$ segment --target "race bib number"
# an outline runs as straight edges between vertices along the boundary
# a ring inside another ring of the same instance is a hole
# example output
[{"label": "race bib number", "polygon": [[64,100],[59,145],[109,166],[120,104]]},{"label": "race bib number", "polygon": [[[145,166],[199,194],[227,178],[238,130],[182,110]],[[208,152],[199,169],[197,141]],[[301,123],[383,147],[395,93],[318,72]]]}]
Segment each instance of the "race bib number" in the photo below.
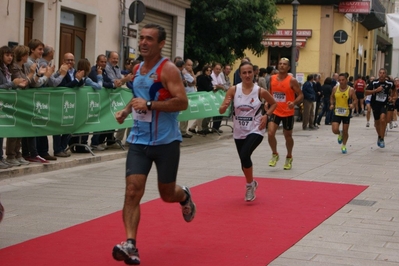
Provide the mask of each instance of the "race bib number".
[{"label": "race bib number", "polygon": [[273,97],[276,102],[286,102],[286,97],[285,93],[279,92],[273,92]]},{"label": "race bib number", "polygon": [[335,115],[340,116],[348,116],[349,114],[349,109],[347,108],[337,107],[335,110]]},{"label": "race bib number", "polygon": [[247,130],[252,128],[253,122],[253,117],[236,117],[236,119],[238,122],[239,127],[243,130]]},{"label": "race bib number", "polygon": [[378,93],[377,95],[376,93],[376,101],[381,102],[385,102],[387,98],[387,94],[382,93]]},{"label": "race bib number", "polygon": [[146,111],[140,110],[136,110],[132,109],[133,117],[134,120],[137,120],[143,122],[152,122],[152,110],[144,110]]}]

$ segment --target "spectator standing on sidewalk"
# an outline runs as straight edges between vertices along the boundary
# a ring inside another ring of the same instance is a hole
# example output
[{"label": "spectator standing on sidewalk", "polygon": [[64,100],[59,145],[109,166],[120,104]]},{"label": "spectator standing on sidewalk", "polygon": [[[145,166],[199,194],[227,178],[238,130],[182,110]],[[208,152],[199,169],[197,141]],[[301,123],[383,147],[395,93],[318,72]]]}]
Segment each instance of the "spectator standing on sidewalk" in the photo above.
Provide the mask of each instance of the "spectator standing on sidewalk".
[{"label": "spectator standing on sidewalk", "polygon": [[[197,76],[197,91],[200,92],[202,91],[209,92],[213,91],[212,79],[211,74],[212,69],[210,65],[205,65],[202,70],[202,74],[201,74]],[[199,128],[198,132],[201,135],[205,135],[211,133],[209,129],[209,123],[211,119],[212,118],[209,117],[201,119],[201,130]],[[197,119],[197,123],[198,129],[200,126],[199,127],[199,122]]]},{"label": "spectator standing on sidewalk", "polygon": [[317,121],[319,111],[321,103],[322,97],[322,87],[320,81],[320,74],[314,74],[314,83],[315,97],[316,101],[314,117],[313,126],[316,128],[318,128]]},{"label": "spectator standing on sidewalk", "polygon": [[[28,73],[24,66],[28,59],[29,51],[29,47],[23,45],[19,45],[14,48],[14,63],[11,68],[11,76],[13,80],[20,78],[24,79],[26,81],[25,86],[18,85],[19,89],[25,89],[29,88],[29,80],[32,80],[34,74],[32,71]],[[6,147],[7,163],[13,166],[27,165],[30,163],[22,157],[21,148],[21,144],[22,138],[14,138],[11,137],[7,138]],[[39,153],[40,157],[42,155]]]},{"label": "spectator standing on sidewalk", "polygon": [[[68,70],[68,64],[63,63],[58,71],[54,72],[55,66],[51,64],[53,60],[55,52],[54,48],[50,46],[46,45],[43,50],[42,57],[38,59],[38,66],[43,67],[51,68],[51,71],[45,74],[46,80],[45,84],[43,86],[53,87],[57,87],[62,81],[66,74]],[[36,138],[38,154],[42,157],[47,160],[57,160],[57,157],[49,155],[49,144],[47,136],[40,136]],[[54,139],[54,135],[53,138],[53,151],[54,149],[54,144],[58,143]],[[54,73],[51,75],[49,74]]]},{"label": "spectator standing on sidewalk", "polygon": [[134,97],[124,109],[116,113],[116,120],[122,124],[127,116],[132,113],[134,121],[128,140],[130,144],[126,164],[126,187],[123,211],[123,218],[127,240],[115,246],[112,252],[114,259],[130,265],[137,265],[141,263],[137,248],[137,232],[140,219],[140,201],[144,194],[147,178],[153,163],[155,162],[158,174],[158,188],[162,199],[166,202],[180,202],[184,219],[187,223],[192,221],[196,212],[196,207],[192,200],[189,188],[176,185],[180,153],[180,145],[182,138],[178,126],[177,117],[180,111],[187,109],[188,101],[181,79],[179,71],[174,64],[160,54],[165,44],[166,34],[165,29],[158,25],[148,24],[141,29],[139,47],[144,60],[135,74],[135,78],[133,82],[133,93]]},{"label": "spectator standing on sidewalk", "polygon": [[[191,93],[196,92],[195,83],[196,85],[195,75],[192,69],[193,62],[189,59],[186,59],[186,61],[178,61],[175,63],[179,70],[180,70],[183,83],[186,93],[187,94]],[[182,135],[183,138],[191,138],[192,136],[193,135],[187,133],[188,125],[189,121],[180,121],[180,131]]]},{"label": "spectator standing on sidewalk", "polygon": [[332,79],[329,77],[327,77],[324,82],[323,86],[321,87],[322,93],[323,106],[322,110],[318,116],[316,124],[320,125],[323,115],[325,115],[325,125],[331,125],[331,120],[330,99],[332,91],[331,82],[332,84]]},{"label": "spectator standing on sidewalk", "polygon": [[[214,93],[215,92],[219,90],[225,90],[223,76],[221,75],[222,69],[222,64],[220,63],[216,63],[213,65],[213,69],[211,74],[213,89]],[[220,128],[223,117],[221,116],[217,116],[212,118],[213,119],[212,128],[211,127],[212,132],[214,132],[223,133],[223,132]]]},{"label": "spectator standing on sidewalk", "polygon": [[[39,62],[42,57],[44,50],[44,44],[40,40],[36,39],[31,39],[28,44],[29,50],[29,56],[24,66],[26,75],[29,79],[29,88],[38,88],[42,87],[46,85],[49,77],[53,74],[55,68],[43,66],[39,66]],[[48,159],[49,160],[55,160],[56,158],[48,154],[48,144],[46,141],[47,146],[42,146],[40,142],[37,143],[37,137],[23,137],[22,140],[22,153],[24,158],[31,162],[49,163]],[[44,157],[40,155],[46,155]]]},{"label": "spectator standing on sidewalk", "polygon": [[[107,64],[107,60],[105,55],[103,54],[99,54],[96,59],[96,63],[95,65],[91,67],[91,70],[88,76],[92,81],[97,82],[98,69],[102,71],[103,87],[107,89],[114,89],[114,84],[110,78],[109,78],[105,69]],[[91,139],[91,149],[97,151],[102,151],[106,149],[106,146],[101,142],[100,144],[100,136],[103,134],[100,132],[93,133],[93,135]]]},{"label": "spectator standing on sidewalk", "polygon": [[[106,67],[105,69],[108,76],[112,82],[114,88],[120,87],[133,78],[132,72],[122,77],[121,69],[118,67],[119,61],[119,55],[116,51],[112,51],[108,54]],[[106,144],[105,148],[113,148],[118,149],[122,148],[114,141],[118,140],[121,144],[122,139],[116,139],[113,133],[108,133],[104,134],[100,134],[99,143],[103,143],[106,139],[107,146]],[[125,131],[125,129],[119,129],[120,132],[118,136],[120,138],[122,130]]]},{"label": "spectator standing on sidewalk", "polygon": [[310,73],[307,77],[307,81],[303,84],[302,88],[303,98],[304,96],[303,105],[303,117],[302,126],[303,130],[309,129],[310,130],[317,129],[313,126],[314,120],[314,103],[316,99],[316,96],[314,88],[314,75]]},{"label": "spectator standing on sidewalk", "polygon": [[[19,86],[24,87],[28,85],[28,81],[22,77],[17,77],[13,79],[12,76],[12,70],[10,69],[14,61],[14,54],[11,48],[7,46],[2,46],[0,49],[0,89],[15,89]],[[3,157],[3,138],[0,138],[0,169],[6,169],[12,167]]]},{"label": "spectator standing on sidewalk", "polygon": [[[63,63],[67,65],[68,69],[67,73],[61,82],[57,87],[67,87],[71,88],[83,86],[84,84],[84,80],[83,78],[85,74],[83,70],[76,71],[75,66],[75,56],[71,53],[65,53],[63,57]],[[70,134],[63,134],[61,135],[53,135],[53,143],[54,155],[58,157],[68,157],[71,155],[66,151],[68,147],[68,143],[71,144],[76,143],[76,137],[70,142]],[[82,146],[73,146],[71,149],[72,152],[83,153],[89,152]],[[86,143],[88,136],[82,138],[82,143]]]},{"label": "spectator standing on sidewalk", "polygon": [[227,91],[231,86],[232,85],[230,79],[229,74],[230,76],[231,70],[231,65],[227,64],[225,64],[223,68],[223,70],[221,74],[220,74],[224,83],[224,90]]}]

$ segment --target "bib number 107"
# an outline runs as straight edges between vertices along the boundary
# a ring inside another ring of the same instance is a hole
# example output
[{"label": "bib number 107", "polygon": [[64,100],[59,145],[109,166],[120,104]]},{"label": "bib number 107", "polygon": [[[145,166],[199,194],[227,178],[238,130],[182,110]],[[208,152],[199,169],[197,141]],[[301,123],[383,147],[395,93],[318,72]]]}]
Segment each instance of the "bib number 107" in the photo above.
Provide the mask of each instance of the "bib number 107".
[{"label": "bib number 107", "polygon": [[242,120],[238,121],[240,126],[244,126],[244,127],[248,126],[249,122],[250,121],[240,121]]}]

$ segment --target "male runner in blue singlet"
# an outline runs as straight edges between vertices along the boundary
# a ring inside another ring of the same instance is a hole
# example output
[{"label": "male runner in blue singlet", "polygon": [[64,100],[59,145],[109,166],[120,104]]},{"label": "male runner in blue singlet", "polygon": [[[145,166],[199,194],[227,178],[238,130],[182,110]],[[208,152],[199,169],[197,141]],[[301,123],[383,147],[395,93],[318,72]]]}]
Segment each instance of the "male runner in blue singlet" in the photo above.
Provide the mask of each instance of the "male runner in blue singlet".
[{"label": "male runner in blue singlet", "polygon": [[165,44],[166,32],[160,25],[148,24],[141,30],[139,44],[141,55],[145,60],[133,70],[133,98],[127,106],[116,114],[117,122],[122,123],[128,115],[132,114],[134,122],[127,140],[130,144],[126,162],[126,187],[123,211],[123,218],[127,240],[115,246],[112,253],[115,260],[122,261],[129,265],[136,265],[141,264],[136,244],[136,238],[140,215],[140,201],[144,193],[146,181],[153,162],[156,164],[158,175],[158,187],[161,198],[166,202],[181,202],[183,217],[186,222],[192,221],[195,215],[196,207],[192,200],[189,188],[176,185],[176,179],[177,175],[182,137],[179,129],[177,117],[179,112],[187,109],[188,101],[179,71],[175,65],[166,58],[161,57],[161,50]]}]

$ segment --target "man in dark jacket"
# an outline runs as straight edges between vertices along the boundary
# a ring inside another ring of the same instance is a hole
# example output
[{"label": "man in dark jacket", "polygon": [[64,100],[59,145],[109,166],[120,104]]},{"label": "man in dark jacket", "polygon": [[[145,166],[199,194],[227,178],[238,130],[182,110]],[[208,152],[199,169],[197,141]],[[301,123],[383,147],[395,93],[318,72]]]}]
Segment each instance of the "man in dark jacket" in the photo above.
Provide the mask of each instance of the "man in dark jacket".
[{"label": "man in dark jacket", "polygon": [[66,75],[58,86],[59,87],[67,87],[71,88],[83,86],[84,84],[84,80],[82,79],[84,75],[85,74],[83,70],[79,71],[74,70],[75,60],[74,55],[71,53],[66,53],[64,56],[64,63],[68,65],[69,68]]},{"label": "man in dark jacket", "polygon": [[322,97],[322,92],[320,80],[320,74],[315,74],[314,77],[313,86],[314,84],[315,97],[316,105],[315,110],[315,114],[313,123],[314,127],[318,128],[317,121],[316,121],[317,119],[321,103]]},{"label": "man in dark jacket", "polygon": [[315,91],[313,87],[314,85],[313,78],[314,80],[314,74],[309,74],[307,77],[307,81],[303,84],[302,88],[303,96],[304,94],[303,107],[303,119],[302,124],[303,130],[306,130],[309,125],[309,130],[317,129],[313,126],[314,118],[314,106],[313,106],[316,99]]},{"label": "man in dark jacket", "polygon": [[114,85],[112,81],[108,76],[105,69],[106,68],[107,60],[105,55],[104,54],[100,54],[99,56],[98,54],[96,61],[96,65],[92,66],[91,71],[88,76],[91,79],[95,82],[97,82],[97,69],[101,67],[103,79],[103,87],[108,88],[114,88]]},{"label": "man in dark jacket", "polygon": [[[85,74],[83,70],[77,72],[74,68],[75,64],[75,59],[73,53],[65,53],[64,56],[63,63],[68,65],[68,70],[58,87],[67,87],[71,88],[83,86],[84,85],[84,81],[83,77]],[[71,155],[66,151],[70,138],[69,134],[65,134],[61,135],[53,135],[53,143],[54,155],[58,157],[67,157]],[[71,149],[72,151],[76,151],[75,149]],[[78,147],[83,148],[83,152],[85,147]]]}]

